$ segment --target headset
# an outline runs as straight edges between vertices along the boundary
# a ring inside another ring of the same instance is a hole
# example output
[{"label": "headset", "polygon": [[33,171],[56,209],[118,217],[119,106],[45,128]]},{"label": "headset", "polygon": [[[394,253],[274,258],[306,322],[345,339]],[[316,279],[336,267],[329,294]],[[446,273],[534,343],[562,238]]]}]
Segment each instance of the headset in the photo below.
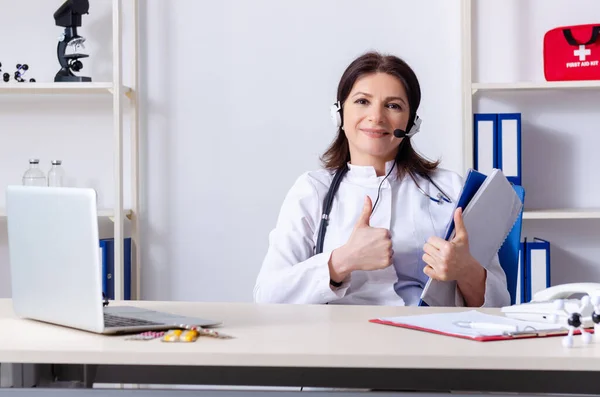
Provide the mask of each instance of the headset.
[{"label": "headset", "polygon": [[[406,137],[411,138],[420,131],[420,127],[422,122],[418,115],[415,115],[415,119],[410,128],[408,133],[401,129],[396,129],[392,132],[396,138],[401,138]],[[342,115],[342,107],[339,101],[338,101],[332,105],[330,109],[330,115],[333,123],[336,128],[343,128]]]},{"label": "headset", "polygon": [[[349,169],[345,163],[341,168],[336,171],[329,189],[323,201],[323,210],[321,218],[315,250],[315,254],[322,254],[325,234],[334,197],[339,187],[341,181]],[[393,131],[394,136],[398,138],[411,138],[420,131],[422,120],[415,114],[415,119],[409,129],[408,133],[400,128]],[[420,188],[413,175],[409,173],[420,192],[439,204],[445,202],[452,203],[450,197],[430,178],[428,178],[440,192],[435,199]],[[330,111],[331,118],[334,125],[337,129],[343,129],[342,110],[339,100],[331,106]],[[390,170],[379,186],[377,198],[373,206],[375,208],[379,199],[379,190],[385,180],[395,168],[395,161]],[[331,285],[338,287],[342,285],[330,279]]]}]

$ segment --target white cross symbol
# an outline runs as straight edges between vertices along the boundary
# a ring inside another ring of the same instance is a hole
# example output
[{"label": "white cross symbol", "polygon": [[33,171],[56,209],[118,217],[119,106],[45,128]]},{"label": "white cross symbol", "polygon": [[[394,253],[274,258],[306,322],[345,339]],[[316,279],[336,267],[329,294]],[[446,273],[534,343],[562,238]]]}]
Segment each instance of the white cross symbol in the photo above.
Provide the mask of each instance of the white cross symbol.
[{"label": "white cross symbol", "polygon": [[575,56],[579,56],[579,60],[581,61],[585,61],[585,59],[586,55],[590,55],[591,54],[591,50],[585,48],[585,45],[580,45],[579,48],[579,50],[575,50],[574,53]]}]

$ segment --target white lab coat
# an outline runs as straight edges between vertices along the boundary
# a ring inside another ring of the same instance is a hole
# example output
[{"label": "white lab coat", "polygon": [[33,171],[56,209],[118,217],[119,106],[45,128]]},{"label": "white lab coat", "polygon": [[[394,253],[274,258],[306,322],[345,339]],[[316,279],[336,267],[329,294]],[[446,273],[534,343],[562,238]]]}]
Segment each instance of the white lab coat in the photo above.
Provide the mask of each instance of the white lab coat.
[{"label": "white lab coat", "polygon": [[[381,185],[380,197],[371,217],[370,226],[390,229],[394,253],[393,265],[381,270],[352,272],[339,288],[331,287],[328,263],[333,250],[346,243],[363,208],[366,194],[375,205],[378,188],[385,176],[377,176],[374,168],[370,166],[349,165],[350,169],[342,180],[332,205],[322,253],[314,255],[324,198],[334,177],[330,172],[323,169],[302,174],[290,189],[283,202],[276,225],[269,235],[269,246],[254,287],[254,301],[261,303],[408,305],[417,305],[428,277],[423,273],[423,246],[431,235],[443,237],[464,181],[457,173],[438,168],[431,177],[452,199],[453,203],[438,204],[422,194],[409,175],[399,181],[395,169]],[[484,307],[499,307],[510,304],[505,275],[496,255],[492,263],[487,265]],[[416,177],[422,189],[435,197],[439,191],[425,178]],[[443,306],[464,306],[464,301],[457,288],[454,301],[445,302]],[[392,165],[391,161],[386,164],[386,175]]]}]

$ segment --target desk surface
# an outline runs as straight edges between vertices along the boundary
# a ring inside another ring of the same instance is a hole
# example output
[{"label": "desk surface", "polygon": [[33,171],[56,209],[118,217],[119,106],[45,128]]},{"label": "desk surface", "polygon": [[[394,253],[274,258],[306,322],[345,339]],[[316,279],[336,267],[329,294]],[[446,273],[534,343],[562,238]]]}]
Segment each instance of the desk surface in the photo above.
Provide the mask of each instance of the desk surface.
[{"label": "desk surface", "polygon": [[[382,368],[467,369],[513,369],[570,371],[575,370],[600,371],[600,341],[584,346],[576,336],[574,349],[562,348],[560,337],[488,342],[478,342],[367,322],[371,318],[465,309],[320,305],[261,305],[234,303],[153,302],[145,301],[110,302],[113,305],[132,305],[181,314],[224,320],[224,325],[220,330],[236,338],[223,340],[202,337],[196,343],[166,343],[159,340],[143,341],[125,340],[125,336],[105,336],[48,324],[15,318],[9,298],[0,301],[0,361],[17,363],[182,365],[203,366]],[[500,311],[493,309],[481,310],[494,315]]]}]

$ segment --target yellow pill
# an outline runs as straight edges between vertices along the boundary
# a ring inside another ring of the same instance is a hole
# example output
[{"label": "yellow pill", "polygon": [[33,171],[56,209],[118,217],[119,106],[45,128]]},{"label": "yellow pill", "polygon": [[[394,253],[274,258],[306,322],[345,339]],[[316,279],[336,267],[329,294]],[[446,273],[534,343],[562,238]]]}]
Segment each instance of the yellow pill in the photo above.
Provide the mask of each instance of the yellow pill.
[{"label": "yellow pill", "polygon": [[197,339],[198,335],[198,332],[194,330],[190,330],[183,332],[180,338],[181,341],[184,342],[193,342]]},{"label": "yellow pill", "polygon": [[163,337],[163,341],[168,342],[176,342],[180,340],[180,336],[182,332],[181,330],[169,330]]}]

